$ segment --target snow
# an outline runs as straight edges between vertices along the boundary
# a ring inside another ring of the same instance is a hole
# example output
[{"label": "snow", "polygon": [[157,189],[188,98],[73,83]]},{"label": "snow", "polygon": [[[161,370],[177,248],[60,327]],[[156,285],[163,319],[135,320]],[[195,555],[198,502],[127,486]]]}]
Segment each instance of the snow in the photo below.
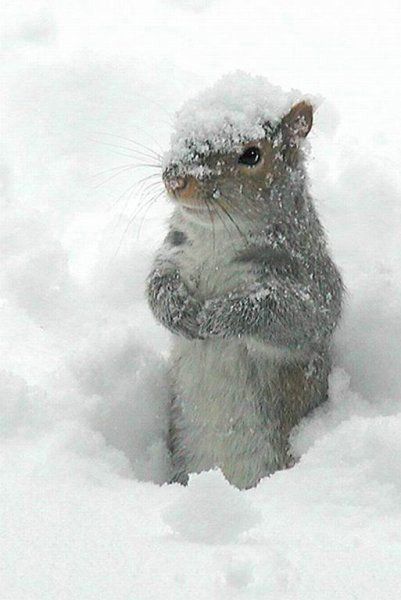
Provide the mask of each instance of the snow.
[{"label": "snow", "polygon": [[[9,600],[109,600],[264,598],[307,600],[399,598],[401,587],[401,384],[400,149],[396,112],[401,99],[398,3],[386,0],[380,6],[367,2],[319,4],[311,0],[298,4],[288,0],[267,8],[265,2],[151,0],[147,3],[27,0],[3,3],[2,144],[0,153],[1,221],[1,481],[0,597]],[[265,77],[285,90],[296,88],[327,99],[316,110],[309,165],[313,193],[348,290],[344,319],[336,339],[335,365],[330,381],[330,402],[302,423],[292,440],[300,460],[293,468],[262,481],[257,488],[241,492],[229,486],[217,470],[192,477],[188,487],[162,485],[168,471],[165,443],[167,393],[165,383],[169,336],[154,322],[144,301],[144,282],[155,250],[163,238],[170,207],[164,197],[149,203],[161,191],[159,166],[99,173],[145,157],[132,139],[162,155],[168,147],[174,115],[185,102],[236,70]]]},{"label": "snow", "polygon": [[260,515],[245,496],[237,489],[230,485],[217,470],[197,475],[191,475],[189,485],[179,499],[163,513],[164,522],[170,526],[174,532],[187,541],[210,544],[224,544],[236,542],[241,535],[260,523],[261,519]]},{"label": "snow", "polygon": [[242,143],[263,138],[266,134],[266,127],[274,127],[296,102],[308,99],[311,104],[318,102],[296,90],[285,91],[278,86],[272,84],[264,77],[251,75],[240,70],[223,76],[213,85],[186,102],[176,115],[174,132],[170,144],[171,149],[165,159],[166,163],[184,161],[190,153],[193,158],[200,154],[206,155],[212,152],[228,152]]}]

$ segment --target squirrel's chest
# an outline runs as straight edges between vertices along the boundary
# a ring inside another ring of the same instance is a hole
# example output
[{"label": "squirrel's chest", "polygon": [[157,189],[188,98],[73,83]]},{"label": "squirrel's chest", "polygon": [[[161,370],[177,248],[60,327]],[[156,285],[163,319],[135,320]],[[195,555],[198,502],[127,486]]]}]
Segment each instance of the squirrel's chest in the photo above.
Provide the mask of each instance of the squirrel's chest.
[{"label": "squirrel's chest", "polygon": [[236,249],[228,239],[215,239],[204,236],[204,238],[195,238],[187,245],[180,258],[180,267],[181,275],[190,289],[196,291],[197,295],[205,299],[220,295],[237,288],[244,282],[245,272],[244,266],[236,262]]}]

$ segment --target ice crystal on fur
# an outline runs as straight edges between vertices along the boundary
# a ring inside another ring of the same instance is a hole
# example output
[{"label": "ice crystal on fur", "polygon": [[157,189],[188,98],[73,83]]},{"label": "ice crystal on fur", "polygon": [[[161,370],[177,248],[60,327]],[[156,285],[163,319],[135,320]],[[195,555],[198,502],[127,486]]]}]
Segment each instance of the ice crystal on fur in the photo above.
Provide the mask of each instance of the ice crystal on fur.
[{"label": "ice crystal on fur", "polygon": [[264,137],[267,123],[274,127],[294,103],[307,98],[316,104],[316,98],[306,96],[297,90],[284,91],[281,87],[272,84],[264,77],[251,75],[241,71],[237,71],[223,76],[213,85],[186,102],[176,115],[175,129],[171,139],[171,150],[166,154],[165,162],[180,162],[213,152],[226,152],[244,142]]}]

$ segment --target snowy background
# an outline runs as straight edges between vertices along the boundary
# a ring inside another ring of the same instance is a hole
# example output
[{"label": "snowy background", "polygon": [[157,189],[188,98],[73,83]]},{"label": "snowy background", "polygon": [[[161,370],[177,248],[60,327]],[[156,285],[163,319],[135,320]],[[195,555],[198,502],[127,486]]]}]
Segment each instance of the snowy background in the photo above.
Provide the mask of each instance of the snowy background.
[{"label": "snowy background", "polygon": [[[364,600],[399,599],[401,591],[401,141],[399,119],[401,100],[401,8],[398,0],[369,1],[267,0],[52,0],[3,0],[1,17],[2,57],[0,65],[2,124],[0,166],[1,202],[1,366],[0,600],[176,600],[185,599]],[[169,336],[153,320],[144,301],[144,282],[154,251],[163,237],[170,208],[155,177],[140,181],[158,171],[150,167],[124,168],[128,163],[148,163],[145,150],[121,136],[160,151],[167,150],[173,115],[183,102],[226,72],[238,69],[266,76],[272,83],[324,97],[316,116],[309,167],[319,210],[348,289],[346,312],[336,340],[336,364],[331,379],[331,402],[303,423],[292,442],[301,459],[293,469],[276,474],[245,493],[230,487],[218,471],[192,477],[189,487],[166,486],[165,412],[167,396],[164,382]]]}]

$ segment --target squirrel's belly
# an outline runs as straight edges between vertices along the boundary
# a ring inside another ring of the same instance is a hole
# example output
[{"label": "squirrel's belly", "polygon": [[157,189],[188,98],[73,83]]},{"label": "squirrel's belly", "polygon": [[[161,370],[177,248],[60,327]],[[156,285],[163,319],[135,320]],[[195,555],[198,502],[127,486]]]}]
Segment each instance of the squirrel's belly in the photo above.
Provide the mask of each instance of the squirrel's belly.
[{"label": "squirrel's belly", "polygon": [[[249,487],[256,484],[259,479],[276,468],[277,459],[272,441],[272,428],[269,424],[269,377],[268,368],[261,377],[244,343],[238,340],[216,340],[201,341],[179,341],[175,347],[173,375],[176,399],[179,404],[180,423],[175,424],[179,430],[189,472],[198,472],[219,466],[229,481],[238,487]],[[269,464],[274,465],[270,470]]]}]

